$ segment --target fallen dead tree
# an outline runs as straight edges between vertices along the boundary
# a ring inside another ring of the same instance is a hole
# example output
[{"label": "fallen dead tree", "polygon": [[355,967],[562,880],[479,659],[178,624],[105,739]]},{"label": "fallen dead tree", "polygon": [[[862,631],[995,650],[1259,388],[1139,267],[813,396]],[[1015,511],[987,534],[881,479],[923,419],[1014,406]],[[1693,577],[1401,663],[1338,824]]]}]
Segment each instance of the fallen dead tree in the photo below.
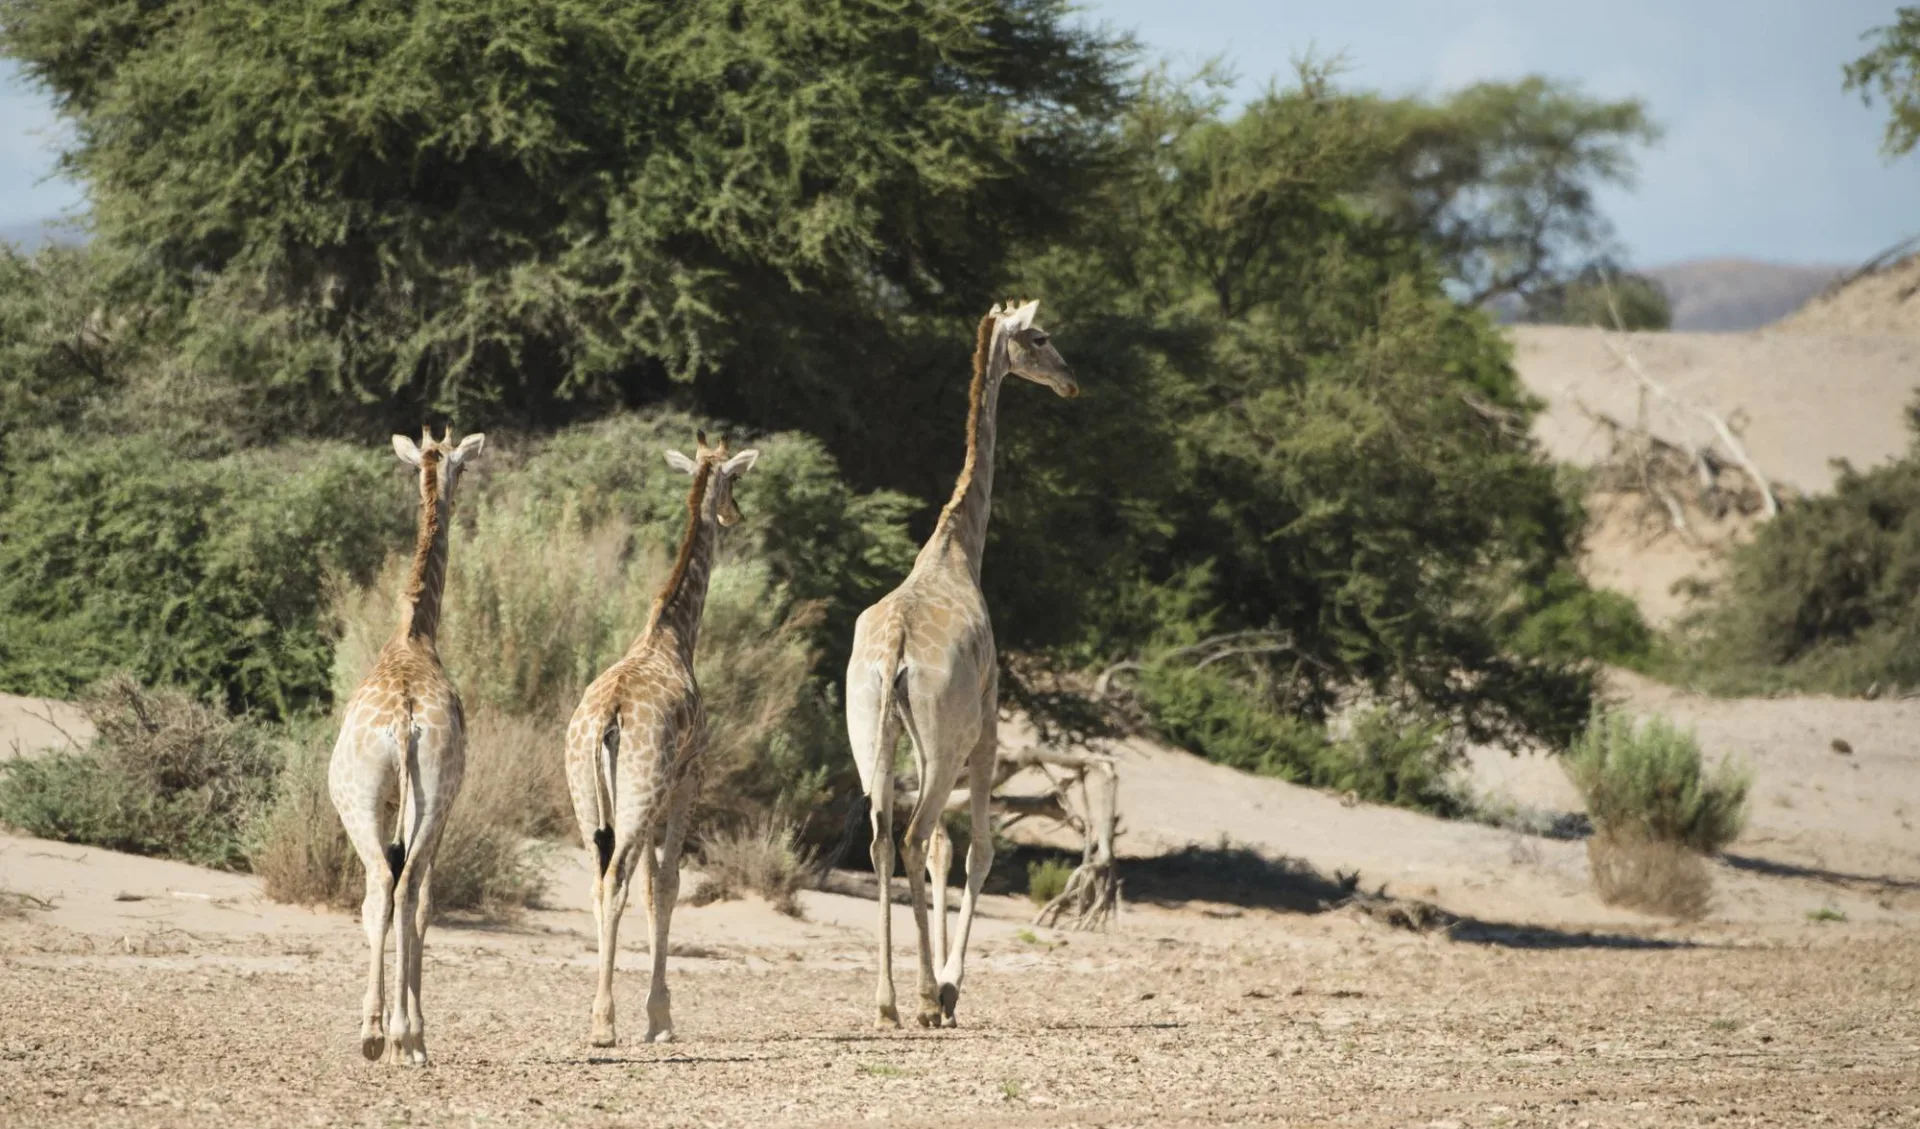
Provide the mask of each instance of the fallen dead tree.
[{"label": "fallen dead tree", "polygon": [[[1121,903],[1121,886],[1116,867],[1115,842],[1119,833],[1117,801],[1118,775],[1113,756],[1098,753],[1070,751],[1033,746],[1000,756],[989,804],[1003,831],[1025,820],[1049,820],[1070,830],[1081,841],[1082,857],[1060,894],[1041,907],[1033,923],[1078,930],[1108,927],[1117,917]],[[969,782],[963,776],[945,802],[945,811],[966,811],[970,804]],[[904,780],[896,797],[896,810],[910,810],[917,801],[917,780]],[[1029,771],[1046,783],[1042,791],[1005,791],[1014,779]]]},{"label": "fallen dead tree", "polygon": [[1697,513],[1717,522],[1732,513],[1770,519],[1778,515],[1782,488],[1767,477],[1742,442],[1740,415],[1725,416],[1681,396],[1650,374],[1633,350],[1626,332],[1607,332],[1602,340],[1621,368],[1636,383],[1636,412],[1629,422],[1574,400],[1577,410],[1609,433],[1611,449],[1598,468],[1598,490],[1641,497],[1670,530],[1692,545],[1702,540],[1689,515]]}]

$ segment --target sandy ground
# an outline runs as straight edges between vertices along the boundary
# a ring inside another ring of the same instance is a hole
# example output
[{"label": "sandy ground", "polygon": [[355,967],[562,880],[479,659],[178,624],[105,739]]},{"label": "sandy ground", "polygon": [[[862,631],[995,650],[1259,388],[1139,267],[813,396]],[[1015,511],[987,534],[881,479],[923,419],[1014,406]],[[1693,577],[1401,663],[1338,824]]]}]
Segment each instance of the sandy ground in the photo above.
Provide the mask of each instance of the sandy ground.
[{"label": "sandy ground", "polygon": [[[356,1053],[365,941],[350,916],[266,903],[252,878],[85,848],[0,836],[0,885],[44,904],[0,925],[0,1125],[458,1124],[697,1125],[925,1124],[1094,1125],[1473,1125],[1920,1124],[1920,860],[1910,822],[1920,803],[1920,702],[1708,701],[1622,678],[1615,693],[1695,726],[1711,755],[1741,758],[1757,779],[1751,829],[1717,868],[1713,915],[1683,927],[1600,905],[1587,891],[1583,845],[1474,824],[1446,823],[1244,776],[1143,741],[1121,744],[1123,852],[1136,857],[1224,837],[1304,862],[1321,875],[1358,869],[1363,887],[1433,900],[1467,920],[1450,932],[1408,933],[1302,898],[1239,897],[1227,887],[1152,888],[1103,936],[1029,928],[1023,900],[986,898],[956,1031],[871,1031],[873,902],[810,891],[798,922],[751,900],[680,910],[671,972],[680,1044],[590,1051],[585,1042],[593,960],[585,855],[573,850],[557,860],[547,904],[512,926],[442,925],[431,932],[425,984],[434,1067],[421,1073],[368,1065]],[[1475,787],[1541,812],[1577,806],[1554,761],[1489,753],[1475,759]],[[645,955],[637,909],[623,936],[622,1016],[639,1015]],[[911,1000],[911,923],[895,909],[902,1002]],[[1152,863],[1129,863],[1142,888]]]},{"label": "sandy ground", "polygon": [[67,703],[0,694],[0,760],[49,748],[65,747],[71,741],[83,743],[92,738],[92,726],[77,708]]}]

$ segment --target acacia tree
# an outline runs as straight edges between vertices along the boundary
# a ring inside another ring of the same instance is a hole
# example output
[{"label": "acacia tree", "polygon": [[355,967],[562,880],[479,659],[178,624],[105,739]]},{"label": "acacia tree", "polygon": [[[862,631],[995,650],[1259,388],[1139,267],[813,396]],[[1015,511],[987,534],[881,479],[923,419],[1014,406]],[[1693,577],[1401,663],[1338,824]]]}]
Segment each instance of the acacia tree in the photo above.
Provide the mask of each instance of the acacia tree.
[{"label": "acacia tree", "polygon": [[343,7],[328,0],[0,0],[0,46],[50,92],[76,138],[62,169],[87,185],[97,240],[125,251],[123,279],[144,303],[179,314],[187,353],[286,391],[320,428],[339,427],[342,401],[371,404],[369,426],[432,409],[476,425],[491,415],[553,419],[568,402],[655,398],[675,380],[708,380],[715,404],[744,407],[770,389],[820,417],[852,410],[838,385],[849,353],[898,353],[888,321],[984,309],[1013,250],[1056,235],[1077,187],[1099,174],[1103,131],[1119,103],[1125,42],[1067,21],[1065,0],[908,0],[893,4],[802,4],[779,0],[377,0]]},{"label": "acacia tree", "polygon": [[1639,99],[1606,102],[1592,99],[1566,84],[1535,76],[1510,83],[1478,83],[1436,102],[1409,100],[1381,102],[1380,109],[1398,135],[1391,159],[1374,187],[1373,199],[1382,212],[1427,241],[1441,258],[1459,295],[1473,306],[1508,295],[1524,297],[1537,288],[1564,282],[1611,250],[1612,228],[1598,210],[1594,191],[1605,184],[1631,185],[1635,169],[1633,148],[1655,142],[1661,134]]},{"label": "acacia tree", "polygon": [[[1131,521],[1125,545],[1078,554],[1084,590],[1098,595],[1079,606],[1081,656],[1152,655],[1208,635],[1251,634],[1260,644],[1206,673],[1239,677],[1267,711],[1317,718],[1358,687],[1419,704],[1479,739],[1564,739],[1584,716],[1592,683],[1579,666],[1516,657],[1496,624],[1524,607],[1571,558],[1579,525],[1524,431],[1530,409],[1497,331],[1482,313],[1449,300],[1428,243],[1355,199],[1393,162],[1397,135],[1373,99],[1337,91],[1324,72],[1307,69],[1298,85],[1256,100],[1228,121],[1206,89],[1151,82],[1123,128],[1129,162],[1089,205],[1098,215],[1083,239],[1044,264],[1044,291],[1059,302],[1063,324],[1099,327],[1076,360],[1123,400],[1112,416],[1076,403],[1073,423],[1090,449],[1122,452],[1088,466],[1094,496],[1064,507],[1063,522],[1099,528]],[[995,559],[1046,559],[1054,523],[995,523]],[[994,569],[985,579],[995,607],[1029,607],[1059,591]],[[1017,420],[1002,456],[1021,466],[1036,429]],[[1044,508],[1016,475],[1004,492],[1024,516]],[[1071,458],[1073,443],[1050,431],[1036,448]],[[1149,437],[1131,431],[1142,418],[1156,422]]]},{"label": "acacia tree", "polygon": [[1870,104],[1876,94],[1887,103],[1890,113],[1883,140],[1883,152],[1889,157],[1905,156],[1920,142],[1920,7],[1904,6],[1897,10],[1895,23],[1868,31],[1862,38],[1878,40],[1873,49],[1844,68],[1846,90],[1859,93],[1864,103]]}]

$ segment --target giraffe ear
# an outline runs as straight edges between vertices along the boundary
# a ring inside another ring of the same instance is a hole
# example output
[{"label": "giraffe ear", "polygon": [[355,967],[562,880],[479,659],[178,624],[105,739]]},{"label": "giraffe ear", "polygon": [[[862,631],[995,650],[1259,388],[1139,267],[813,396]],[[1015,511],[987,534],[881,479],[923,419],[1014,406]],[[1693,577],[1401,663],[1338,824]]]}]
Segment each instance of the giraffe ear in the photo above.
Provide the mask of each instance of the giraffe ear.
[{"label": "giraffe ear", "polygon": [[453,451],[451,458],[455,464],[460,464],[480,454],[484,447],[485,437],[483,433],[477,433],[466,436]]},{"label": "giraffe ear", "polygon": [[1008,317],[1009,324],[1008,328],[1012,332],[1024,331],[1030,327],[1035,316],[1039,304],[1037,300],[1033,300],[1012,310]]},{"label": "giraffe ear", "polygon": [[693,459],[676,450],[668,449],[665,453],[665,457],[669,466],[678,471],[691,475],[697,471],[697,465]]},{"label": "giraffe ear", "polygon": [[392,445],[395,453],[400,460],[409,465],[417,467],[421,464],[421,452],[415,442],[406,436],[395,434],[392,438]]},{"label": "giraffe ear", "polygon": [[722,465],[722,472],[729,476],[737,476],[745,473],[753,467],[759,456],[759,451],[755,449],[749,449],[736,454]]}]

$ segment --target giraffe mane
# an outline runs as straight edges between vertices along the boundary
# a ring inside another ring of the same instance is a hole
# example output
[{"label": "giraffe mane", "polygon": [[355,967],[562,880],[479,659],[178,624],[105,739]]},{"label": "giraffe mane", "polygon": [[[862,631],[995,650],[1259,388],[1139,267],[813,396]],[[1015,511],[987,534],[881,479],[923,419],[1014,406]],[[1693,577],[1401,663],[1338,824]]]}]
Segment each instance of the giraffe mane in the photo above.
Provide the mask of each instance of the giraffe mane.
[{"label": "giraffe mane", "polygon": [[703,504],[716,463],[709,458],[702,458],[697,468],[687,500],[688,524],[677,553],[675,564],[654,601],[649,618],[648,627],[649,632],[657,624],[661,612],[682,587],[693,556]]},{"label": "giraffe mane", "polygon": [[428,445],[421,448],[420,474],[421,480],[421,513],[414,557],[404,595],[409,607],[416,607],[424,591],[431,556],[440,533],[442,517],[439,504],[440,489],[438,466],[444,455],[440,447]]},{"label": "giraffe mane", "polygon": [[937,526],[944,528],[952,514],[959,509],[976,473],[978,453],[978,423],[984,400],[985,384],[993,337],[1002,308],[997,304],[979,322],[976,333],[976,347],[972,362],[972,378],[969,390],[969,409],[967,423],[967,445],[962,469],[949,502],[944,506]]}]

